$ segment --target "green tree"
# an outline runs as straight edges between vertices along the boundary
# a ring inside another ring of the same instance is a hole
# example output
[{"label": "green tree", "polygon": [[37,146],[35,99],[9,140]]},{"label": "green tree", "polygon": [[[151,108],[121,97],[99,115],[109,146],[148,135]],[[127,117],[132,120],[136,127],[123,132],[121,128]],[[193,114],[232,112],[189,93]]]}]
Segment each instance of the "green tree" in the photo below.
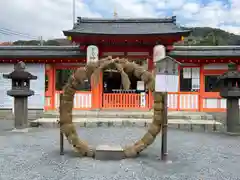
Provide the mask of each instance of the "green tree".
[{"label": "green tree", "polygon": [[60,43],[58,41],[54,40],[47,40],[49,41],[45,41],[44,44],[44,45],[53,46],[60,46]]}]

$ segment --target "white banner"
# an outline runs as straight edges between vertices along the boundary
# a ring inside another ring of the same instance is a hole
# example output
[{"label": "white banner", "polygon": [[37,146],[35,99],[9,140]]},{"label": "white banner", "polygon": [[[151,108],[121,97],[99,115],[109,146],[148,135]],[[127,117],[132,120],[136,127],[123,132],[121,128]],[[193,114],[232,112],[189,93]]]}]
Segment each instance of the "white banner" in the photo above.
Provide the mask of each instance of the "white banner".
[{"label": "white banner", "polygon": [[141,107],[145,107],[146,105],[146,94],[147,93],[143,92],[141,93],[140,94],[141,104],[140,105]]},{"label": "white banner", "polygon": [[165,58],[166,54],[166,51],[165,46],[161,45],[156,45],[155,47],[154,45],[153,52],[153,62],[156,62],[164,58]]},{"label": "white banner", "polygon": [[87,63],[92,62],[97,62],[99,59],[99,51],[98,47],[94,45],[91,45],[87,47]]}]

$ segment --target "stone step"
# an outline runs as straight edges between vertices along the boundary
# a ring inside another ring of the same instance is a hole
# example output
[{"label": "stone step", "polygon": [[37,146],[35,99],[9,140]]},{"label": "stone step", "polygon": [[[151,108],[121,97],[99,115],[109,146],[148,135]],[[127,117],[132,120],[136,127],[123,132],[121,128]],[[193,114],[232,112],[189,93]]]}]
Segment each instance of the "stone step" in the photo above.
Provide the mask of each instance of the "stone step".
[{"label": "stone step", "polygon": [[[152,118],[153,114],[153,111],[141,111],[133,110],[135,111],[125,110],[101,110],[97,111],[89,110],[78,110],[74,110],[72,114],[74,118],[87,118],[85,117],[92,118],[130,118],[134,119],[145,118]],[[168,114],[168,119],[175,119],[196,120],[217,120],[223,122],[226,118],[224,114],[222,113],[218,114],[210,113],[198,112],[176,111],[169,111]],[[29,110],[28,113],[28,119],[30,120],[34,120],[40,118],[59,118],[59,113],[56,111],[51,111],[43,112],[40,110]],[[11,110],[0,110],[0,119],[13,119],[14,117]]]},{"label": "stone step", "polygon": [[119,146],[114,145],[116,146],[102,145],[98,145],[100,146],[97,146],[95,154],[95,159],[98,160],[119,160],[124,159],[125,155],[124,157],[124,152],[122,147],[118,145]]},{"label": "stone step", "polygon": [[[73,121],[76,126],[89,128],[104,127],[146,127],[151,123],[152,119],[148,119],[144,118],[145,119],[138,118],[140,119],[119,118],[73,118]],[[186,130],[191,131],[223,131],[225,126],[221,123],[214,120],[196,120],[174,119],[169,119],[168,122],[168,126],[171,128]],[[30,125],[33,127],[58,128],[59,126],[58,122],[58,118],[41,118],[30,122]]]},{"label": "stone step", "polygon": [[[152,118],[153,116],[153,111],[108,111],[105,110],[101,111],[73,111],[73,113],[72,113],[74,118],[87,118],[85,117],[92,118]],[[204,113],[192,112],[168,111],[168,119],[177,119],[196,120],[213,120],[215,119],[213,115]],[[55,111],[56,112],[45,112],[43,116],[43,118],[57,118],[59,117],[59,113]]]}]

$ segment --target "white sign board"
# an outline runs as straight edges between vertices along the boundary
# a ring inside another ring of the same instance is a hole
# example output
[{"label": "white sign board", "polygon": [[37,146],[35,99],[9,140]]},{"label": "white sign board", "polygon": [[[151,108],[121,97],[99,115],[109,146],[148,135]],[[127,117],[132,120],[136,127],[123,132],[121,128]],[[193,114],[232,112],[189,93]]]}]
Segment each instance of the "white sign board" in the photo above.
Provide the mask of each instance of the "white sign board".
[{"label": "white sign board", "polygon": [[141,99],[140,105],[141,107],[145,107],[146,105],[146,94],[147,93],[144,92],[140,93],[140,101]]},{"label": "white sign board", "polygon": [[144,91],[145,89],[144,81],[137,81],[137,90],[140,91]]},{"label": "white sign board", "polygon": [[155,91],[158,92],[178,92],[179,82],[179,76],[175,75],[168,75],[162,74],[158,74],[156,75],[155,84]]},{"label": "white sign board", "polygon": [[91,45],[87,47],[87,63],[92,62],[97,62],[99,59],[99,50],[97,46]]},{"label": "white sign board", "polygon": [[165,46],[161,45],[156,45],[155,47],[154,45],[153,52],[153,62],[156,62],[161,59],[165,58],[166,54],[166,51]]}]

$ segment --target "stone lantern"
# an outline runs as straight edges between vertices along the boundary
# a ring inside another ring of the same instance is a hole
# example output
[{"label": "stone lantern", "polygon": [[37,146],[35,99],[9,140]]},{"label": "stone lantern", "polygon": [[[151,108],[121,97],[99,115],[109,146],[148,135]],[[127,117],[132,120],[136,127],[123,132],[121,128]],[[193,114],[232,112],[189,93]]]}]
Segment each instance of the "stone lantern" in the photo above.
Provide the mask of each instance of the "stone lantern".
[{"label": "stone lantern", "polygon": [[237,64],[231,63],[228,66],[228,71],[225,73],[219,76],[219,81],[218,79],[217,85],[220,90],[220,96],[227,99],[227,112],[226,126],[227,126],[226,130],[228,134],[235,135],[240,135],[240,129],[239,112],[239,108],[240,88],[240,71],[239,73]]},{"label": "stone lantern", "polygon": [[20,129],[27,128],[28,126],[28,97],[34,95],[34,91],[30,90],[30,80],[36,80],[38,76],[35,76],[25,70],[25,63],[21,62],[20,62],[15,65],[14,70],[14,71],[9,74],[3,74],[3,77],[7,79],[11,79],[12,81],[12,89],[7,91],[7,95],[14,97],[14,116],[15,120],[14,124],[16,129]]}]

